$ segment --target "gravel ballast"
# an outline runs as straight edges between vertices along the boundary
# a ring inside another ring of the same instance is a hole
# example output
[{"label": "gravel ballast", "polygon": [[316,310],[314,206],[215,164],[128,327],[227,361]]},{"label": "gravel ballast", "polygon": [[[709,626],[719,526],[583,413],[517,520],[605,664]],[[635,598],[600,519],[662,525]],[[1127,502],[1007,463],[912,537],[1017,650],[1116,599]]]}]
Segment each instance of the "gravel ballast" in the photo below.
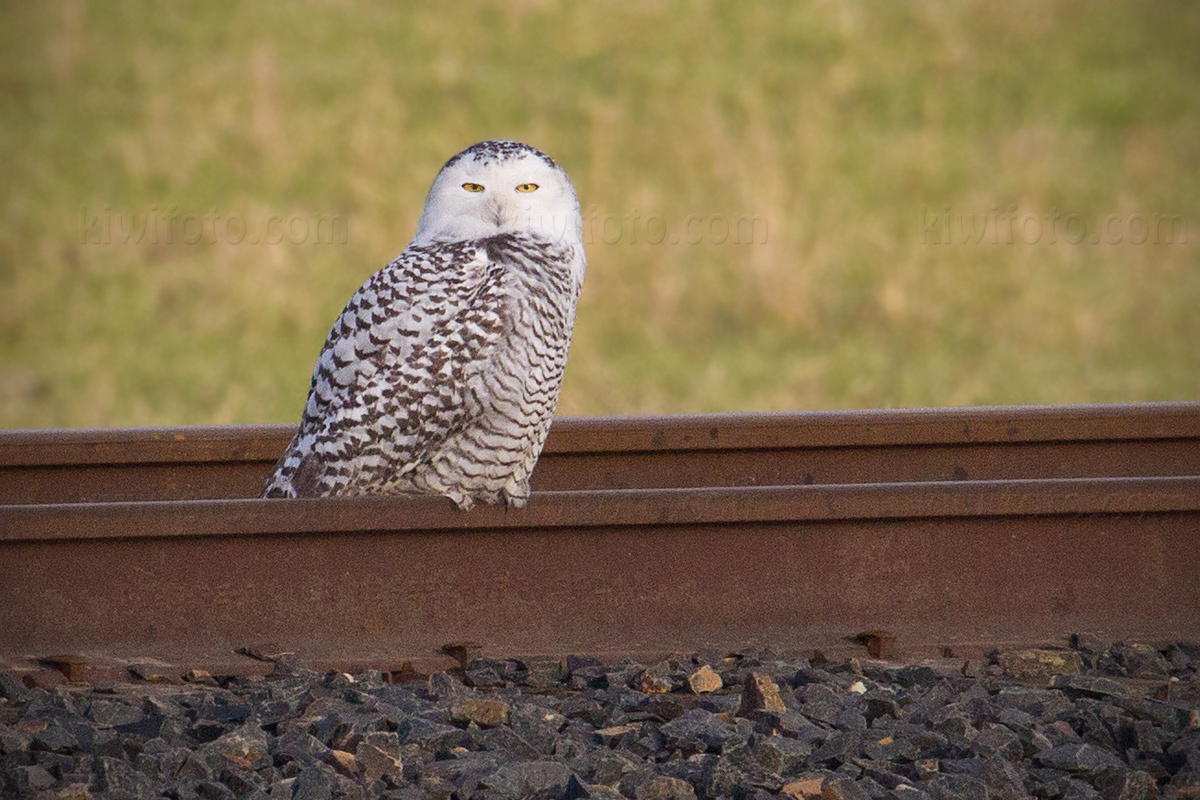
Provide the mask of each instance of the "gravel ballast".
[{"label": "gravel ballast", "polygon": [[954,798],[1105,800],[1200,797],[1200,647],[1180,645],[1159,649],[1076,636],[1070,649],[1013,651],[963,663],[962,669],[871,661],[829,662],[788,657],[768,647],[734,654],[704,652],[647,664],[605,664],[592,658],[493,660],[464,648],[462,669],[407,683],[386,683],[382,673],[320,673],[293,656],[277,657],[270,676],[216,679],[193,671],[186,683],[145,682],[131,673],[130,684],[62,684],[52,689],[32,688],[13,674],[0,673],[0,791],[13,798],[183,798],[276,800],[508,798],[687,800],[694,798],[793,798],[911,800]]}]

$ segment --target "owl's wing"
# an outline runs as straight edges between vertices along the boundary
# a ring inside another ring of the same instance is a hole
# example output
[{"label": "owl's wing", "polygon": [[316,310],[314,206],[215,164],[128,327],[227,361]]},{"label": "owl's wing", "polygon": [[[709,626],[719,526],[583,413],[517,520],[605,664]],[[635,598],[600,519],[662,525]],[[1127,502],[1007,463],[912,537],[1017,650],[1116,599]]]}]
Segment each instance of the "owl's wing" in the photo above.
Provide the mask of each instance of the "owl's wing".
[{"label": "owl's wing", "polygon": [[445,439],[464,427],[480,412],[475,378],[483,369],[506,324],[498,295],[504,278],[503,266],[490,258],[486,249],[463,244],[410,248],[366,282],[353,296],[333,326],[315,366],[304,417],[293,448],[300,455],[295,482],[299,494],[323,494],[352,480],[361,487],[394,480],[435,453]]}]

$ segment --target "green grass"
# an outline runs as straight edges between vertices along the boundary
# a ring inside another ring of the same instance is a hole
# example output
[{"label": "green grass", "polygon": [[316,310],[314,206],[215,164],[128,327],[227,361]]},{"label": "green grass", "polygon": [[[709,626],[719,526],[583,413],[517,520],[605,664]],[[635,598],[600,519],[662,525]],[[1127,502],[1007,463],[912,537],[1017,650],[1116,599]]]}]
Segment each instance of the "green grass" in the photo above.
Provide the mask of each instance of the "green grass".
[{"label": "green grass", "polygon": [[[540,2],[401,4],[306,2],[297,4],[61,2],[0,5],[0,427],[232,423],[297,420],[320,343],[350,293],[410,239],[429,183],[447,156],[483,137],[519,137],[553,154],[576,182],[590,232],[589,271],[559,413],[586,414],[1196,399],[1200,394],[1200,8],[1191,2],[839,3]],[[250,242],[273,215],[311,225],[321,214],[345,220],[345,241]],[[960,228],[1011,207],[1044,220],[1040,242],[1007,241],[1011,225],[970,244]],[[120,243],[128,215],[194,217],[171,241]],[[1132,242],[1155,214],[1181,215],[1172,241]],[[199,221],[213,213],[247,222],[245,241],[221,228],[211,244]],[[721,241],[723,226],[744,216],[766,227],[750,242]],[[1061,219],[1053,245],[1044,218],[1054,212],[1087,226],[1084,242],[1070,244]],[[686,242],[688,217],[715,221],[698,243]],[[948,204],[952,242],[938,217]]]}]

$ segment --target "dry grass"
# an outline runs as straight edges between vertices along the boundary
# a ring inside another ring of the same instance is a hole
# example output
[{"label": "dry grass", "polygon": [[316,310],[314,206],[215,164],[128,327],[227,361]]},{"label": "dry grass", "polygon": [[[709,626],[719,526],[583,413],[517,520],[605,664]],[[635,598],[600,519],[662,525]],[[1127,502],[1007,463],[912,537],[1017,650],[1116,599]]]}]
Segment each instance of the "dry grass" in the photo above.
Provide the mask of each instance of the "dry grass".
[{"label": "dry grass", "polygon": [[[311,364],[332,321],[354,288],[409,241],[429,182],[446,156],[483,137],[519,137],[555,155],[575,179],[591,234],[589,274],[560,413],[576,414],[1188,399],[1200,395],[1200,50],[1200,7],[1187,2],[849,3],[442,3],[420,6],[316,1],[290,5],[59,1],[0,8],[0,139],[6,159],[0,182],[0,426],[13,427],[293,421],[303,405]],[[308,239],[251,245],[273,215],[310,228]],[[1181,215],[1172,241],[1134,243],[1154,214]],[[159,222],[158,242],[122,243],[121,227],[148,217]],[[1017,222],[988,228],[977,245],[961,232],[1015,206]],[[345,241],[314,240],[321,215],[345,220]],[[760,222],[749,242],[722,238],[740,217]],[[235,243],[238,227],[202,226],[215,213],[246,222],[246,239]],[[1061,214],[1052,244],[1045,215]]]}]

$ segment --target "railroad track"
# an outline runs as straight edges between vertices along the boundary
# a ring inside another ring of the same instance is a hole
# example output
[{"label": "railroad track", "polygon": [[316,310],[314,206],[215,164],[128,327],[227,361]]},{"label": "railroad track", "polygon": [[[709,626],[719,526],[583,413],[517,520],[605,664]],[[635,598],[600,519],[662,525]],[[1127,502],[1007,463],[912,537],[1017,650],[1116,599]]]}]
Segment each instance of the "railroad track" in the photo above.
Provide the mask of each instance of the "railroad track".
[{"label": "railroad track", "polygon": [[1050,642],[1082,630],[1147,642],[1200,638],[1200,402],[1128,406],[1043,407],[557,420],[534,478],[534,495],[527,509],[482,508],[462,514],[444,500],[383,498],[267,501],[253,499],[294,430],[291,426],[0,433],[0,667],[67,652],[93,659],[156,659],[234,673],[254,667],[235,650],[296,651],[318,664],[394,668],[404,661],[433,659],[447,641],[473,641],[495,655],[587,653],[608,656],[760,643],[837,651],[852,633],[886,629],[906,656]]}]

